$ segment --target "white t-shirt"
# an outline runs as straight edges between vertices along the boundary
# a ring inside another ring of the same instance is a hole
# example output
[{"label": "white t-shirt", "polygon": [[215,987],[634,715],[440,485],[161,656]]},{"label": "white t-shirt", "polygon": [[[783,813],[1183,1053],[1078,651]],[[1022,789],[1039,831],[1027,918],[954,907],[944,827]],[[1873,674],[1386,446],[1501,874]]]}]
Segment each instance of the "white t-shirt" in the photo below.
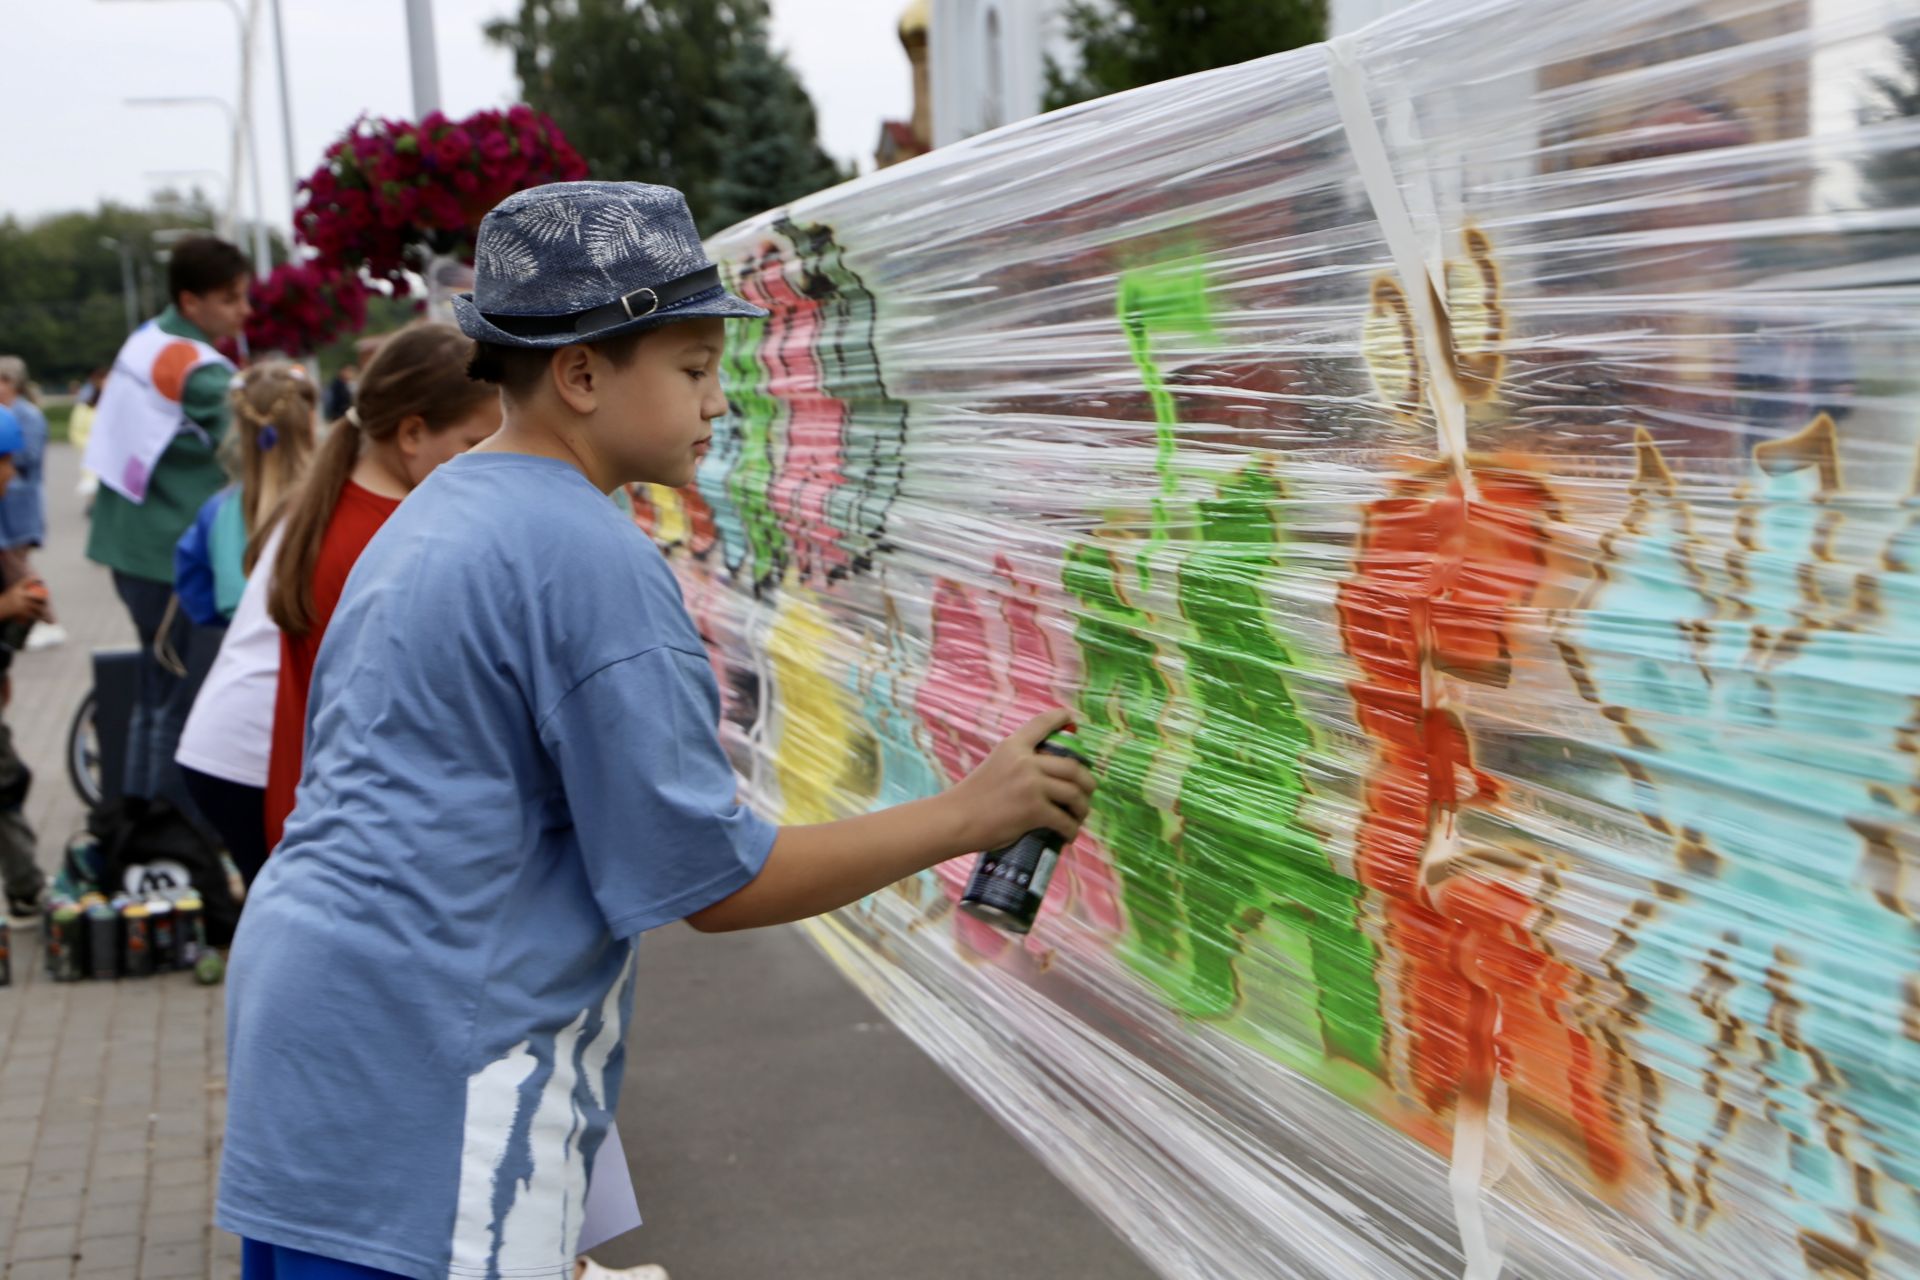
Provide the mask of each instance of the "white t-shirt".
[{"label": "white t-shirt", "polygon": [[281,651],[281,634],[269,615],[267,606],[272,566],[280,544],[280,528],[275,528],[249,577],[218,654],[186,721],[175,756],[178,764],[232,783],[261,788],[266,787]]}]

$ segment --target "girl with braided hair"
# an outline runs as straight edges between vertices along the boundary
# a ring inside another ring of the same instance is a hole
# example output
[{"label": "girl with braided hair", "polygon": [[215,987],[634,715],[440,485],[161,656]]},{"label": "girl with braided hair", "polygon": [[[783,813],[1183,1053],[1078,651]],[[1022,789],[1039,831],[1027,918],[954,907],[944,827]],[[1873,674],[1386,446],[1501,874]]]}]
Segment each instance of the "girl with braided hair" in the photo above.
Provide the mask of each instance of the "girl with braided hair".
[{"label": "girl with braided hair", "polygon": [[221,455],[231,483],[207,500],[175,550],[175,581],[182,608],[197,626],[222,628],[231,621],[247,576],[259,555],[267,534],[313,453],[317,390],[302,366],[279,358],[254,365],[233,380],[229,394],[233,427],[222,444]]},{"label": "girl with braided hair", "polygon": [[250,884],[265,856],[261,811],[280,637],[265,612],[266,572],[257,588],[246,585],[257,562],[271,563],[270,547],[277,546],[276,528],[315,452],[316,387],[301,366],[283,359],[257,363],[233,379],[229,395],[232,425],[222,444],[222,459],[232,483],[207,502],[176,548],[176,590],[180,606],[197,625],[195,651],[219,650],[193,703],[176,755],[188,792]]}]

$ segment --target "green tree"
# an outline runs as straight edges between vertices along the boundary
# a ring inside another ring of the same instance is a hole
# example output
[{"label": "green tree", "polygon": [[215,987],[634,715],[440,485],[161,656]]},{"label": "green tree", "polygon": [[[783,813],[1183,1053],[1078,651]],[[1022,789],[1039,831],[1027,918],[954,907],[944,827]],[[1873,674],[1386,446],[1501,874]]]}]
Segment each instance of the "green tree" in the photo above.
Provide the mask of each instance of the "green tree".
[{"label": "green tree", "polygon": [[1068,38],[1078,51],[1078,66],[1063,66],[1050,57],[1046,66],[1047,88],[1045,104],[1049,110],[1100,96],[1314,43],[1325,38],[1326,0],[1073,0],[1063,13]]},{"label": "green tree", "polygon": [[[1870,76],[1871,97],[1860,113],[1863,123],[1874,124],[1920,118],[1920,22],[1894,34],[1896,73]],[[1920,205],[1920,148],[1911,145],[1879,148],[1862,161],[1860,166],[1865,198],[1873,206],[1887,208],[1903,208]]]},{"label": "green tree", "polygon": [[158,231],[211,228],[214,217],[200,193],[161,192],[150,209],[138,209],[108,202],[95,211],[65,212],[25,222],[11,215],[0,219],[0,352],[20,355],[27,363],[34,379],[50,389],[62,388],[94,367],[110,362],[128,332],[121,252],[123,245],[134,273],[136,319],[142,321],[165,305],[164,268],[156,259],[164,246]]},{"label": "green tree", "polygon": [[[716,231],[727,217],[786,202],[838,177],[813,136],[811,103],[789,66],[768,48],[768,0],[521,0],[518,15],[488,25],[488,38],[510,50],[526,102],[552,116],[587,161],[595,178],[659,182],[682,189],[703,231]],[[780,155],[765,179],[735,149]],[[772,98],[772,104],[756,104],[755,96]]]},{"label": "green tree", "polygon": [[714,231],[852,177],[819,147],[813,102],[784,58],[761,39],[746,41],[734,56],[727,78],[731,92],[713,105],[713,122],[724,143],[709,193],[711,225],[704,229]]}]

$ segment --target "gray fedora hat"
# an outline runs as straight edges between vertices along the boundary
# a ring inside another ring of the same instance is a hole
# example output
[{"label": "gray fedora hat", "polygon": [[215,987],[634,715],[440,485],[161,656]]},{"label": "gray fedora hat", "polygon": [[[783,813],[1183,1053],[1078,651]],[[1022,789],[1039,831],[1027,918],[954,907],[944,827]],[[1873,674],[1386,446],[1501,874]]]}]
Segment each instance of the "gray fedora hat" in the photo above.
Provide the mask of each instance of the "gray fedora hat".
[{"label": "gray fedora hat", "polygon": [[476,241],[474,291],[453,299],[460,330],[477,341],[515,347],[551,349],[703,316],[762,317],[768,312],[725,291],[718,268],[708,259],[682,193],[670,187],[633,182],[579,181],[544,185],[509,196],[484,217]]}]

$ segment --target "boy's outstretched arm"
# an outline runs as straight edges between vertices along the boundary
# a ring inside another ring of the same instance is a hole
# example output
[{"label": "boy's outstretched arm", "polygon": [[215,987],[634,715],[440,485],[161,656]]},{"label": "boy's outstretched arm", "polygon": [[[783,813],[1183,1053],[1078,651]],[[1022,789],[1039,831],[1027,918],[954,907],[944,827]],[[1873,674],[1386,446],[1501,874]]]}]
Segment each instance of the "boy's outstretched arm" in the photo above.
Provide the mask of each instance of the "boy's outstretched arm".
[{"label": "boy's outstretched arm", "polygon": [[1071,841],[1087,814],[1095,778],[1075,760],[1037,751],[1040,742],[1071,722],[1067,711],[1055,710],[1033,719],[998,746],[968,777],[938,796],[831,823],[782,827],[759,875],[742,889],[686,919],[696,930],[718,932],[786,923],[832,911],[949,858],[1009,844],[1029,830],[1048,827]]}]

